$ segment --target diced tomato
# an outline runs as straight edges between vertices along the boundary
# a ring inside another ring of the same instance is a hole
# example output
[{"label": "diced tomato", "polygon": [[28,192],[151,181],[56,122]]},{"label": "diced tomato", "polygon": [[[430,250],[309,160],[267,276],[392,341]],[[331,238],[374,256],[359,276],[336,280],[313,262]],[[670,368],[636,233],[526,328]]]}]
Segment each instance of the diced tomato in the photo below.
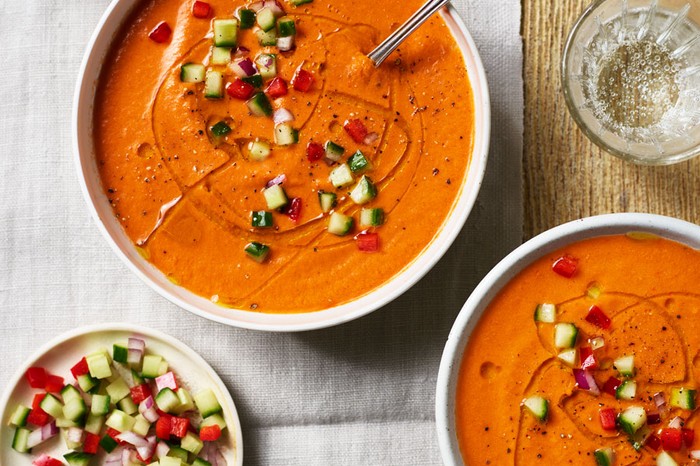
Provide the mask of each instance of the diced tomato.
[{"label": "diced tomato", "polygon": [[291,82],[295,90],[302,92],[308,92],[311,88],[314,82],[314,78],[313,74],[306,70],[299,68],[296,72]]},{"label": "diced tomato", "polygon": [[368,130],[362,121],[358,119],[353,119],[345,122],[344,127],[345,130],[356,143],[363,143],[365,138],[368,134]]},{"label": "diced tomato", "polygon": [[586,321],[603,329],[608,329],[611,324],[611,320],[598,306],[594,305],[590,309],[585,319]]},{"label": "diced tomato", "polygon": [[51,417],[39,407],[36,407],[31,410],[27,418],[27,423],[37,426],[42,426],[46,425],[50,421]]},{"label": "diced tomato", "polygon": [[226,85],[226,89],[227,93],[230,97],[242,100],[247,100],[252,96],[255,91],[255,87],[252,85],[243,81],[239,78],[238,78],[231,82]]},{"label": "diced tomato", "polygon": [[79,376],[89,374],[89,368],[85,356],[81,360],[70,369],[70,370],[76,380]]},{"label": "diced tomato", "polygon": [[599,410],[599,413],[601,425],[604,430],[610,430],[608,431],[616,430],[616,425],[617,415],[616,411],[612,408],[606,408]]},{"label": "diced tomato", "polygon": [[130,388],[131,397],[135,404],[139,404],[152,395],[151,391],[147,383],[143,383],[145,384],[138,385]]},{"label": "diced tomato", "polygon": [[580,347],[580,353],[581,369],[586,370],[594,370],[598,368],[598,362],[595,356],[591,347]]},{"label": "diced tomato", "polygon": [[179,438],[183,438],[187,433],[191,421],[187,418],[176,417],[172,417],[171,419],[170,434],[174,436]]},{"label": "diced tomato", "polygon": [[661,436],[661,442],[664,450],[671,451],[678,451],[682,448],[683,435],[681,429],[669,428],[665,428],[661,430],[660,438]]},{"label": "diced tomato", "polygon": [[622,382],[618,379],[614,377],[611,376],[605,383],[603,387],[603,392],[607,393],[615,397],[617,389],[621,384]]},{"label": "diced tomato", "polygon": [[168,41],[172,33],[170,26],[164,21],[162,21],[156,25],[153,30],[151,30],[148,37],[155,42],[159,43],[163,43]]},{"label": "diced tomato", "polygon": [[46,384],[48,374],[47,373],[44,368],[38,367],[30,367],[27,371],[25,375],[30,387],[40,389],[44,389]]},{"label": "diced tomato", "polygon": [[646,445],[655,451],[658,451],[661,446],[661,440],[657,435],[653,434],[652,434],[647,438]]},{"label": "diced tomato", "polygon": [[46,395],[46,393],[37,393],[36,395],[35,393],[32,403],[32,408],[35,409],[40,409],[40,405]]},{"label": "diced tomato", "polygon": [[686,447],[691,447],[694,441],[694,430],[687,428],[683,428],[681,429],[682,433],[683,443],[684,443]]},{"label": "diced tomato", "polygon": [[64,386],[64,378],[56,375],[48,374],[46,384],[44,388],[47,392],[54,393],[60,393]]},{"label": "diced tomato", "polygon": [[100,438],[99,436],[86,431],[85,436],[83,443],[83,452],[91,454],[96,454],[99,446]]},{"label": "diced tomato", "polygon": [[355,239],[357,242],[358,249],[363,252],[374,252],[378,251],[379,247],[379,235],[376,233],[370,233],[365,231],[355,236]]},{"label": "diced tomato", "polygon": [[208,18],[211,13],[211,7],[209,3],[197,0],[193,3],[192,12],[193,16],[197,18]]},{"label": "diced tomato", "polygon": [[63,462],[59,460],[53,458],[45,454],[43,454],[37,458],[32,462],[32,466],[63,466]]},{"label": "diced tomato", "polygon": [[571,278],[575,273],[577,269],[577,260],[573,257],[569,255],[564,255],[556,260],[552,266],[552,270],[556,273],[566,278]]},{"label": "diced tomato", "polygon": [[215,424],[203,427],[200,429],[199,436],[202,441],[215,441],[219,439],[221,435],[221,430],[219,426]]},{"label": "diced tomato", "polygon": [[123,445],[127,443],[123,441],[118,439],[117,436],[120,435],[120,432],[114,428],[108,427],[106,431],[107,436],[108,435],[120,445]]},{"label": "diced tomato", "polygon": [[307,146],[307,158],[310,162],[314,162],[319,160],[324,157],[325,151],[322,145],[314,142],[310,142]]},{"label": "diced tomato", "polygon": [[302,199],[297,197],[292,199],[283,210],[283,213],[288,216],[292,221],[297,222],[300,217],[303,203]]},{"label": "diced tomato", "polygon": [[168,440],[170,438],[171,430],[171,424],[172,416],[166,414],[162,414],[159,418],[156,423],[156,433],[157,437],[164,440]]},{"label": "diced tomato", "polygon": [[270,97],[275,98],[281,97],[287,95],[288,91],[288,87],[286,81],[279,77],[275,77],[269,84],[266,90],[267,93]]},{"label": "diced tomato", "polygon": [[658,424],[661,422],[661,418],[659,413],[649,413],[647,417],[647,424],[652,425]]}]

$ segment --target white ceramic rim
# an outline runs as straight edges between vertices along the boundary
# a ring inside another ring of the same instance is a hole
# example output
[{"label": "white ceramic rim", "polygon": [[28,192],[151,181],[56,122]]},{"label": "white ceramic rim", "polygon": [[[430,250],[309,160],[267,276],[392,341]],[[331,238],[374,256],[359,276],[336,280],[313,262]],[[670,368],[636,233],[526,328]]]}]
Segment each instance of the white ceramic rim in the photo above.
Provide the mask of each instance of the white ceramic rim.
[{"label": "white ceramic rim", "polygon": [[439,445],[444,464],[451,466],[464,466],[455,430],[455,399],[457,382],[463,354],[471,333],[489,303],[512,278],[534,261],[549,253],[572,243],[593,237],[641,231],[650,233],[700,249],[700,226],[681,220],[659,215],[640,213],[622,213],[601,215],[573,221],[553,228],[533,238],[516,249],[496,265],[476,287],[464,305],[454,323],[445,346],[441,360],[437,381],[435,404],[436,425]]},{"label": "white ceramic rim", "polygon": [[[235,404],[228,389],[219,376],[205,359],[190,347],[178,339],[161,331],[142,326],[118,323],[105,323],[103,324],[85,326],[74,329],[57,336],[46,343],[33,353],[15,373],[0,399],[0,420],[5,419],[8,405],[11,396],[16,387],[22,380],[26,371],[40,359],[55,347],[69,340],[94,333],[101,332],[125,332],[139,334],[170,345],[181,351],[202,370],[207,373],[211,379],[217,386],[218,391],[225,397],[223,404],[227,406],[234,421],[233,425],[227,421],[227,428],[232,431],[235,441],[236,459],[235,466],[243,466],[243,438],[240,420]],[[178,371],[175,363],[174,370]]]},{"label": "white ceramic rim", "polygon": [[381,307],[400,296],[423,277],[447,251],[463,227],[478,195],[485,172],[489,146],[491,113],[489,92],[484,68],[476,46],[464,23],[451,5],[440,12],[452,31],[464,58],[474,97],[475,123],[472,159],[460,194],[441,231],[417,258],[402,271],[373,291],[351,302],[322,311],[292,314],[266,314],[225,308],[172,283],[158,270],[139,255],[115,219],[99,180],[91,139],[94,94],[101,64],[114,34],[137,0],[113,0],[98,24],[89,42],[79,73],[75,91],[72,119],[73,151],[82,191],[91,213],[100,231],[114,251],[138,277],[163,297],[182,308],[202,317],[228,325],[257,330],[280,332],[306,331],[334,326],[359,318]]}]

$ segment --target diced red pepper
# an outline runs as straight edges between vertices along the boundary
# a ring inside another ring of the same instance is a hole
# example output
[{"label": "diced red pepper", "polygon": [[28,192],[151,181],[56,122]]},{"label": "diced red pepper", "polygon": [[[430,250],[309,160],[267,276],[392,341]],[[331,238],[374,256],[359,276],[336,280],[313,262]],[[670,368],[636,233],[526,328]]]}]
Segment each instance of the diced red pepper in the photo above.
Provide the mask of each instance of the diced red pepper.
[{"label": "diced red pepper", "polygon": [[85,356],[81,360],[70,369],[73,376],[76,380],[80,376],[89,374],[89,368]]},{"label": "diced red pepper", "polygon": [[117,436],[120,435],[120,432],[114,428],[108,427],[106,431],[107,436],[108,435],[120,445],[124,445],[127,443],[123,441],[118,439]]},{"label": "diced red pepper", "polygon": [[291,200],[283,210],[283,213],[288,216],[292,221],[296,222],[300,219],[303,202],[301,198],[296,197]]},{"label": "diced red pepper", "polygon": [[653,434],[651,434],[647,439],[645,445],[649,447],[655,451],[658,451],[661,446],[661,440],[657,435]]},{"label": "diced red pepper", "polygon": [[160,43],[164,43],[168,41],[172,33],[170,26],[164,21],[160,21],[149,34],[149,38],[155,42]]},{"label": "diced red pepper", "polygon": [[608,431],[616,430],[617,412],[612,408],[606,408],[599,410],[599,413],[601,425],[604,430],[610,430]]},{"label": "diced red pepper", "polygon": [[682,428],[681,430],[682,432],[683,442],[685,446],[690,448],[692,445],[694,441],[694,430],[687,428]]},{"label": "diced red pepper", "polygon": [[378,251],[379,247],[379,235],[376,233],[370,233],[365,231],[355,236],[355,239],[357,242],[358,249],[363,252],[374,252]]},{"label": "diced red pepper", "polygon": [[27,371],[25,375],[30,387],[40,389],[44,389],[45,387],[48,375],[44,368],[38,367],[30,367]]},{"label": "diced red pepper", "polygon": [[219,426],[215,424],[203,427],[200,429],[199,436],[202,441],[215,441],[219,439],[221,435],[221,430]]},{"label": "diced red pepper", "polygon": [[203,19],[209,17],[211,13],[211,7],[209,3],[198,0],[194,2],[192,9],[192,13],[194,17]]},{"label": "diced red pepper", "polygon": [[51,417],[39,407],[36,407],[31,410],[27,418],[27,423],[37,426],[43,426],[49,423]]},{"label": "diced red pepper", "polygon": [[661,436],[661,442],[664,450],[671,451],[678,451],[682,448],[683,436],[681,429],[669,428],[665,428],[661,430],[660,438]]},{"label": "diced red pepper", "polygon": [[156,435],[159,439],[168,440],[170,437],[171,432],[172,416],[166,414],[162,414],[159,418],[156,423]]},{"label": "diced red pepper", "polygon": [[179,438],[183,438],[187,433],[191,421],[187,418],[176,417],[172,417],[171,419],[170,434],[174,436]]},{"label": "diced red pepper", "polygon": [[37,458],[32,462],[32,466],[63,466],[63,462],[59,460],[53,458],[45,454],[43,454]]},{"label": "diced red pepper", "polygon": [[603,392],[607,393],[615,397],[617,389],[621,384],[622,382],[618,379],[614,377],[611,376],[605,383],[603,387]]},{"label": "diced red pepper", "polygon": [[295,90],[302,92],[308,92],[311,88],[314,82],[314,78],[313,74],[306,70],[299,68],[296,72],[291,82]]},{"label": "diced red pepper", "polygon": [[552,270],[556,273],[566,278],[571,278],[575,273],[577,269],[577,260],[573,257],[569,255],[564,255],[556,260],[552,266]]},{"label": "diced red pepper", "polygon": [[599,365],[591,347],[580,347],[580,353],[581,369],[586,370],[593,370],[597,369]]},{"label": "diced red pepper", "polygon": [[314,162],[319,160],[323,158],[325,154],[325,150],[321,144],[313,142],[309,142],[307,146],[307,158],[310,162]]},{"label": "diced red pepper", "polygon": [[130,388],[131,397],[135,404],[139,404],[152,395],[149,385],[145,383],[144,384],[138,385]]},{"label": "diced red pepper", "polygon": [[41,409],[40,406],[41,402],[42,402],[46,395],[46,393],[37,393],[36,395],[35,393],[32,403],[32,408],[35,409]]},{"label": "diced red pepper", "polygon": [[54,393],[60,393],[65,385],[64,378],[56,375],[48,374],[46,384],[44,388],[47,392]]},{"label": "diced red pepper", "polygon": [[279,77],[275,77],[269,84],[266,91],[269,96],[273,98],[278,98],[287,95],[288,91],[288,87],[286,81]]},{"label": "diced red pepper", "polygon": [[598,306],[594,305],[589,309],[589,311],[585,319],[586,321],[594,325],[603,329],[608,329],[611,324],[611,320]]},{"label": "diced red pepper", "polygon": [[252,85],[243,81],[239,78],[238,78],[231,82],[226,85],[226,89],[227,93],[230,97],[242,100],[247,100],[252,96],[255,91],[255,87]]},{"label": "diced red pepper", "polygon": [[661,418],[659,413],[649,413],[647,417],[647,424],[652,425],[658,424],[661,422]]},{"label": "diced red pepper", "polygon": [[91,454],[96,454],[99,446],[100,438],[99,436],[86,431],[82,449],[83,449],[83,452]]},{"label": "diced red pepper", "polygon": [[345,130],[355,142],[359,144],[364,142],[364,140],[368,133],[368,131],[366,127],[362,121],[358,119],[353,119],[345,122],[344,127]]}]

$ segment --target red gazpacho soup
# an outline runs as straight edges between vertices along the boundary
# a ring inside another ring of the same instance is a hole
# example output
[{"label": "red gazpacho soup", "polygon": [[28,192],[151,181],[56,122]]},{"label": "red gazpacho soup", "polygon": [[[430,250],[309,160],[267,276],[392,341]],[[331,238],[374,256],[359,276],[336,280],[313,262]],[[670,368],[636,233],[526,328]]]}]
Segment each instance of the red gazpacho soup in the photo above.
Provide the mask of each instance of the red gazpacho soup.
[{"label": "red gazpacho soup", "polygon": [[578,242],[538,259],[509,282],[490,303],[468,341],[461,365],[456,398],[457,435],[464,461],[468,465],[652,465],[666,466],[695,464],[700,457],[700,442],[694,438],[698,429],[697,390],[700,365],[700,252],[684,245],[645,234],[602,236]]},{"label": "red gazpacho soup", "polygon": [[444,19],[436,15],[411,36],[384,65],[376,69],[365,55],[421,5],[422,0],[386,0],[380,6],[369,0],[209,1],[149,0],[139,4],[116,37],[98,83],[94,116],[94,141],[101,180],[116,217],[141,254],[173,282],[225,306],[259,312],[313,312],[338,305],[371,292],[408,266],[433,240],[451,212],[462,189],[472,153],[474,126],[474,100],[462,54]]}]

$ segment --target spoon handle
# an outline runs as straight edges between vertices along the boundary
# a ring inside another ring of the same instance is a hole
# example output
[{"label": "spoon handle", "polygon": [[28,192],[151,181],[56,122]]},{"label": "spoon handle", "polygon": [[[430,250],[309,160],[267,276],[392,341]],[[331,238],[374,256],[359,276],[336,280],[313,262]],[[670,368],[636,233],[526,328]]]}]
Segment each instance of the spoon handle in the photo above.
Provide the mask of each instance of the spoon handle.
[{"label": "spoon handle", "polygon": [[429,0],[418,10],[399,28],[390,35],[367,56],[374,62],[375,67],[380,66],[387,57],[411,34],[423,23],[431,16],[441,8],[450,2],[450,0]]}]

